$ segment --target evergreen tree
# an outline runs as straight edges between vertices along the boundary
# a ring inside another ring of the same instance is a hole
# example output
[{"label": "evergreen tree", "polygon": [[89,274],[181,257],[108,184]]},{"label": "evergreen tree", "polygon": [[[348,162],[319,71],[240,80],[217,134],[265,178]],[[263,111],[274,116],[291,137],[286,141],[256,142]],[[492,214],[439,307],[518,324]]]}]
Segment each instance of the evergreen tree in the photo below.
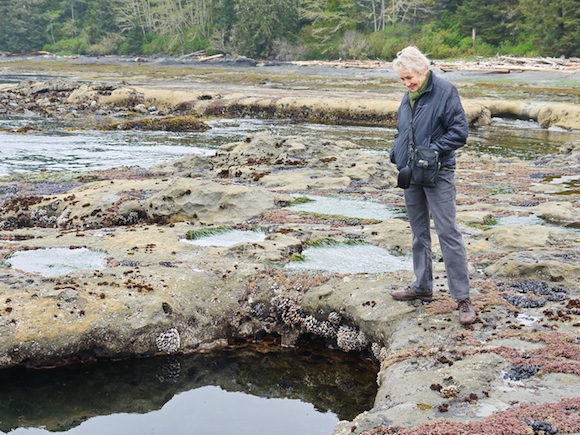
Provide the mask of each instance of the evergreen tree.
[{"label": "evergreen tree", "polygon": [[514,38],[517,32],[514,25],[518,17],[518,0],[493,0],[489,1],[473,0],[465,0],[463,4],[457,8],[457,15],[461,28],[462,33],[467,36],[473,33],[482,41],[491,45],[498,46]]},{"label": "evergreen tree", "polygon": [[356,4],[355,0],[302,0],[301,5],[300,14],[304,24],[302,31],[304,37],[313,51],[323,55],[332,56],[338,55],[340,42],[344,33],[348,30],[352,30],[356,29],[358,21]]},{"label": "evergreen tree", "polygon": [[249,57],[266,58],[270,57],[273,53],[274,42],[278,39],[294,39],[298,28],[298,0],[244,0],[238,2],[236,6],[236,21],[233,31],[233,41],[239,53]]},{"label": "evergreen tree", "polygon": [[3,0],[0,4],[0,50],[10,52],[23,52],[41,50],[48,41],[45,31],[45,21],[42,12],[43,0]]},{"label": "evergreen tree", "polygon": [[576,0],[404,0],[0,0],[0,51],[22,52],[47,49],[59,52],[99,54],[111,53],[136,54],[182,53],[208,49],[211,45],[215,51],[261,58],[277,56],[281,58],[335,58],[339,56],[390,56],[401,46],[411,43],[422,45],[433,54],[460,56],[473,53],[469,39],[474,31],[481,53],[512,52],[523,55],[580,56],[580,8]]},{"label": "evergreen tree", "polygon": [[557,57],[562,55],[572,57],[580,57],[580,7],[577,0],[520,0],[521,9],[525,18],[524,26],[542,55]]}]

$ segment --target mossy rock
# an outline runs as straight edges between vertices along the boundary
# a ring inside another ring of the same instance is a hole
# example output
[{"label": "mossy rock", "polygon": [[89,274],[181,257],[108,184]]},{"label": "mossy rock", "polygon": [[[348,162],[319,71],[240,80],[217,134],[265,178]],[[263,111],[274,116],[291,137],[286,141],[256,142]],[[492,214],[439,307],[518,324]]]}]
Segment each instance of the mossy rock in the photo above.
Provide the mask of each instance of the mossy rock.
[{"label": "mossy rock", "polygon": [[105,130],[144,130],[182,132],[205,131],[210,129],[209,125],[195,117],[191,116],[183,116],[179,117],[169,116],[170,117],[156,118],[150,118],[114,123],[109,124],[104,127]]}]

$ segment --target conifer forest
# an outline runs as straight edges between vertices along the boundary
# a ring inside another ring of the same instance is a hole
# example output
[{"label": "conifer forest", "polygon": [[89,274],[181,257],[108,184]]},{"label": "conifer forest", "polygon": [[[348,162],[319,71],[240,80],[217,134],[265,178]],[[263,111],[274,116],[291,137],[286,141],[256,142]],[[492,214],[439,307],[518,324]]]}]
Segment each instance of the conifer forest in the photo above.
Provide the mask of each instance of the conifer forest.
[{"label": "conifer forest", "polygon": [[62,55],[167,55],[180,56],[195,53],[210,55],[243,56],[258,59],[281,60],[368,59],[391,60],[402,47],[415,44],[432,58],[462,58],[499,55],[569,57],[580,57],[580,5],[578,0],[242,0],[0,0],[0,52],[13,54],[46,51]]}]

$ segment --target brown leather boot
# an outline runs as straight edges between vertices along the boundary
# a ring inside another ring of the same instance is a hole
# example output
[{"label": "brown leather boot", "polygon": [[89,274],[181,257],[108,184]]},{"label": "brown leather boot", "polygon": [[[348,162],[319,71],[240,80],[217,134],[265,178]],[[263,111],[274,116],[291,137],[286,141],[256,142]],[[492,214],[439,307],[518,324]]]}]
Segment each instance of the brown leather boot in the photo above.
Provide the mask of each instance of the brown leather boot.
[{"label": "brown leather boot", "polygon": [[392,298],[398,301],[403,301],[420,300],[429,302],[433,300],[433,296],[432,292],[418,292],[410,287],[403,290],[396,290],[391,293]]},{"label": "brown leather boot", "polygon": [[468,325],[474,323],[476,320],[476,314],[473,306],[469,298],[462,300],[458,301],[459,320],[462,325]]}]

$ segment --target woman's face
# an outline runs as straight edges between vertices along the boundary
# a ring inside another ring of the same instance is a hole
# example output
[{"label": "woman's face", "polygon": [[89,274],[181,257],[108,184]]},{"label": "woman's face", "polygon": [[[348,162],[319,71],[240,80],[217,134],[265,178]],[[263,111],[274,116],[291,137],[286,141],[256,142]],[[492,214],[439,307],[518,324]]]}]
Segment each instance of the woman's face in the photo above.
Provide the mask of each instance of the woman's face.
[{"label": "woman's face", "polygon": [[402,72],[398,74],[403,85],[412,92],[418,91],[421,86],[426,79],[428,74],[428,69],[423,72]]}]

